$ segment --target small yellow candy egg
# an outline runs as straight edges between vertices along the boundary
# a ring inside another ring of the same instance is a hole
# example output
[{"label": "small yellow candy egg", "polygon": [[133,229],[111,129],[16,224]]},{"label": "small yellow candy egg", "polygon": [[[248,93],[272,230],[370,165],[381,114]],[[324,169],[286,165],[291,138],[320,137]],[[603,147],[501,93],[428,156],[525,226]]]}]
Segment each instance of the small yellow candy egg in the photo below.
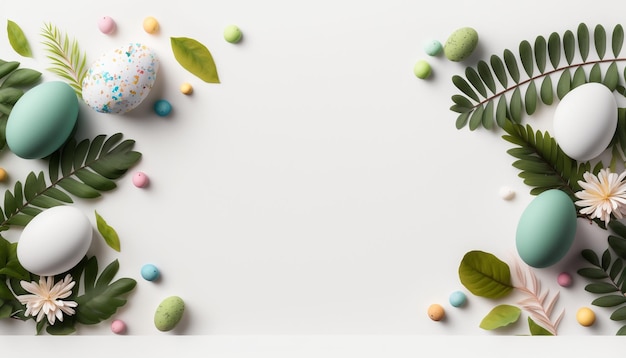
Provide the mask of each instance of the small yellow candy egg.
[{"label": "small yellow candy egg", "polygon": [[8,175],[5,169],[4,168],[0,168],[0,181],[5,181],[8,177]]},{"label": "small yellow candy egg", "polygon": [[427,312],[429,317],[434,321],[439,321],[443,319],[445,315],[445,311],[443,307],[439,304],[433,304],[431,305],[430,305]]},{"label": "small yellow candy egg", "polygon": [[181,84],[180,89],[181,93],[188,95],[192,93],[193,92],[193,88],[191,84],[187,82]]},{"label": "small yellow candy egg", "polygon": [[159,27],[159,23],[158,22],[154,17],[150,16],[144,19],[143,23],[143,27],[146,32],[150,34],[154,34],[158,31]]},{"label": "small yellow candy egg", "polygon": [[578,310],[576,314],[576,318],[579,324],[583,326],[588,327],[594,324],[596,319],[594,311],[587,307],[583,307]]}]

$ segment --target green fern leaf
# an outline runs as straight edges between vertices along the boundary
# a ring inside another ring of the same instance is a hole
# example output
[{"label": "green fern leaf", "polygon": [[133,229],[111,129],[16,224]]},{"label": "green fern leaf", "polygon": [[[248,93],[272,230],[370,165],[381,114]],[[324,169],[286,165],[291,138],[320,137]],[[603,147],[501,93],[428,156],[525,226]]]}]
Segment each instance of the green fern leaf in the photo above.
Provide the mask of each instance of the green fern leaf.
[{"label": "green fern leaf", "polygon": [[539,72],[543,74],[545,71],[547,55],[547,42],[543,36],[538,36],[535,41],[534,46],[535,61],[537,65]]},{"label": "green fern leaf", "polygon": [[503,127],[505,124],[507,120],[507,110],[508,112],[507,106],[506,99],[504,96],[499,98],[498,104],[496,108],[496,122],[498,126]]},{"label": "green fern leaf", "polygon": [[612,49],[614,57],[618,57],[621,51],[623,45],[624,39],[624,32],[622,24],[618,24],[614,27],[612,35]]},{"label": "green fern leaf", "polygon": [[466,78],[469,80],[472,85],[478,92],[478,93],[484,97],[487,97],[487,93],[482,81],[478,73],[478,72],[471,67],[467,67],[465,73]]},{"label": "green fern leaf", "polygon": [[529,86],[528,85],[524,100],[526,112],[529,115],[533,115],[537,107],[537,89],[534,81],[530,81]]},{"label": "green fern leaf", "polygon": [[606,42],[607,40],[606,35],[606,31],[603,26],[598,24],[595,28],[594,31],[594,43],[598,57],[602,60],[604,57],[606,53]]},{"label": "green fern leaf", "polygon": [[47,57],[51,62],[52,67],[47,69],[65,79],[74,90],[78,97],[82,99],[82,80],[87,71],[86,64],[86,54],[80,50],[79,46],[76,40],[71,41],[67,35],[63,35],[59,29],[50,23],[46,23],[42,30],[42,35],[45,39],[44,44],[49,55]]},{"label": "green fern leaf", "polygon": [[500,83],[504,88],[506,88],[508,84],[508,79],[504,65],[504,64],[500,58],[493,54],[490,58],[490,63],[494,73],[496,77]]},{"label": "green fern leaf", "polygon": [[541,86],[540,93],[540,97],[543,103],[549,105],[553,104],[554,98],[554,93],[552,81],[550,76],[546,76],[543,80]]},{"label": "green fern leaf", "polygon": [[549,56],[553,68],[556,69],[558,68],[560,63],[561,49],[561,42],[559,34],[554,32],[549,35],[547,47]]},{"label": "green fern leaf", "polygon": [[572,85],[571,74],[569,70],[570,69],[565,69],[562,73],[558,81],[557,86],[557,91],[556,89],[557,96],[560,100],[572,89]]},{"label": "green fern leaf", "polygon": [[531,44],[525,40],[520,43],[519,48],[520,58],[522,65],[525,70],[528,77],[532,77],[533,75],[534,64],[533,63],[533,56]]},{"label": "green fern leaf", "polygon": [[602,82],[602,71],[600,65],[597,63],[592,66],[592,67],[589,74],[589,82],[600,83]]},{"label": "green fern leaf", "polygon": [[617,64],[614,62],[609,65],[609,66],[606,72],[603,82],[611,91],[614,91],[619,83],[619,74]]},{"label": "green fern leaf", "polygon": [[516,87],[511,97],[510,101],[510,105],[509,109],[512,121],[516,123],[521,123],[522,119],[523,104],[520,87]]},{"label": "green fern leaf", "polygon": [[565,55],[566,61],[568,65],[571,65],[575,55],[575,38],[573,32],[569,30],[568,30],[564,33],[563,38],[563,50]]},{"label": "green fern leaf", "polygon": [[485,129],[490,130],[494,127],[494,108],[493,101],[489,101],[485,107],[483,112],[482,119],[482,124]]},{"label": "green fern leaf", "polygon": [[476,108],[472,114],[469,121],[469,128],[470,130],[474,130],[478,128],[482,123],[482,117],[483,111],[484,109],[482,105],[481,105],[477,107]]},{"label": "green fern leaf", "polygon": [[520,81],[520,75],[519,70],[515,56],[510,50],[506,49],[505,51],[504,49],[504,61],[506,65],[506,67],[511,77],[515,83],[519,83]]},{"label": "green fern leaf", "polygon": [[489,66],[486,62],[481,60],[477,64],[477,69],[481,79],[493,94],[497,93],[496,92],[496,87],[495,82],[490,70]]},{"label": "green fern leaf", "polygon": [[577,29],[577,34],[579,49],[580,54],[583,61],[586,61],[588,57],[590,45],[590,37],[589,30],[586,24],[580,23]]},{"label": "green fern leaf", "polygon": [[50,185],[46,183],[43,172],[37,175],[33,172],[28,174],[23,187],[20,181],[16,182],[13,192],[6,190],[4,200],[4,212],[5,216],[0,223],[0,229],[5,230],[11,225],[24,226],[35,216],[43,209],[72,202],[72,197],[67,193],[80,198],[95,198],[101,196],[101,192],[107,192],[116,188],[115,180],[119,178],[140,159],[141,153],[132,150],[135,142],[131,140],[122,140],[122,133],[117,133],[107,138],[98,135],[91,143],[87,138],[79,143],[72,139],[68,140],[64,146],[49,157],[49,169]]},{"label": "green fern leaf", "polygon": [[456,75],[452,77],[453,84],[460,90],[469,97],[475,101],[478,102],[480,101],[477,95],[466,80],[463,77]]},{"label": "green fern leaf", "polygon": [[575,88],[583,84],[587,83],[586,74],[583,67],[581,66],[577,68],[576,67],[572,80],[572,88]]},{"label": "green fern leaf", "polygon": [[471,112],[463,112],[465,113],[461,113],[457,118],[456,123],[456,128],[459,129],[460,129],[466,126]]}]

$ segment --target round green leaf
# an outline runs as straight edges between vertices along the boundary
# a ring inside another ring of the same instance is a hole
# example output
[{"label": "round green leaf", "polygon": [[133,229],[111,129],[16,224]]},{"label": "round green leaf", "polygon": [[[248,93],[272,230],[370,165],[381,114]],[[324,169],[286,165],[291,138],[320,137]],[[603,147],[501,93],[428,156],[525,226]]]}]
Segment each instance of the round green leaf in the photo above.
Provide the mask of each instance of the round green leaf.
[{"label": "round green leaf", "polygon": [[501,59],[495,55],[490,56],[490,61],[492,69],[498,80],[504,88],[506,88],[508,83],[508,78],[505,69],[504,65]]},{"label": "round green leaf", "polygon": [[453,75],[452,80],[453,84],[462,92],[472,99],[477,102],[480,102],[480,100],[476,93],[474,91],[466,80],[462,77],[458,75]]},{"label": "round green leaf", "polygon": [[612,35],[612,50],[615,57],[618,57],[623,45],[624,39],[624,32],[623,27],[621,24],[617,24],[614,28]]},{"label": "round green leaf", "polygon": [[482,116],[484,109],[482,105],[481,105],[477,107],[476,108],[472,114],[469,121],[469,129],[473,131],[474,130],[478,128],[482,123]]},{"label": "round green leaf", "polygon": [[494,108],[493,101],[489,101],[485,107],[482,117],[482,123],[483,127],[489,130],[493,129],[494,123]]},{"label": "round green leaf", "polygon": [[14,22],[10,20],[7,20],[7,31],[10,44],[15,51],[22,56],[27,57],[32,57],[32,53],[28,42],[21,28]]},{"label": "round green leaf", "polygon": [[557,88],[556,92],[559,99],[562,99],[571,89],[571,74],[569,70],[570,69],[565,69],[562,73],[557,84]]},{"label": "round green leaf", "polygon": [[197,40],[185,37],[171,37],[170,39],[172,50],[176,59],[182,67],[204,81],[210,83],[220,83],[215,63],[211,54],[207,47],[197,41]]},{"label": "round green leaf", "polygon": [[503,304],[504,305],[499,305],[492,309],[483,319],[480,324],[480,328],[487,330],[491,330],[506,326],[516,322],[519,318],[521,314],[521,309],[515,306]]},{"label": "round green leaf", "polygon": [[511,120],[517,123],[521,123],[523,108],[523,104],[520,87],[516,87],[511,97],[510,104],[510,108],[509,108],[511,116]]},{"label": "round green leaf", "polygon": [[526,112],[528,115],[532,115],[535,112],[537,104],[537,91],[536,86],[534,81],[531,81],[528,86],[525,94],[525,98],[524,100]]},{"label": "round green leaf", "polygon": [[586,83],[586,74],[583,67],[579,66],[580,67],[577,67],[574,73],[572,81],[572,88],[575,88],[581,85]]},{"label": "round green leaf", "polygon": [[561,46],[560,37],[558,33],[552,32],[548,39],[548,50],[550,61],[554,69],[558,68],[560,61],[561,50]]},{"label": "round green leaf", "polygon": [[478,73],[473,68],[469,67],[467,67],[465,73],[466,77],[474,87],[483,97],[487,97],[487,93],[484,85]]},{"label": "round green leaf", "polygon": [[489,66],[486,62],[482,60],[478,62],[477,67],[478,72],[482,80],[492,93],[496,94],[496,89],[495,82],[491,73]]},{"label": "round green leaf", "polygon": [[541,86],[540,93],[540,97],[543,103],[550,105],[553,103],[554,98],[554,94],[552,81],[550,76],[546,76],[543,80]]},{"label": "round green leaf", "polygon": [[611,91],[614,91],[619,83],[619,74],[617,64],[613,61],[609,66],[605,75],[603,82]]},{"label": "round green leaf", "polygon": [[467,123],[471,112],[465,112],[463,113],[462,113],[458,116],[455,124],[457,129],[461,129],[466,126]]},{"label": "round green leaf", "polygon": [[509,266],[492,254],[481,251],[470,251],[464,255],[458,270],[461,283],[473,294],[481,297],[492,298],[494,299],[504,297],[511,293],[513,289],[511,281]]},{"label": "round green leaf", "polygon": [[533,56],[531,44],[525,40],[520,43],[519,47],[520,59],[523,67],[527,73],[528,77],[532,77],[533,73]]},{"label": "round green leaf", "polygon": [[613,307],[621,304],[626,303],[626,297],[623,295],[608,295],[597,298],[591,302],[591,304],[600,307]]},{"label": "round green leaf", "polygon": [[569,30],[568,30],[564,33],[563,38],[563,48],[566,60],[568,65],[571,65],[572,62],[575,54],[575,38],[573,33]]},{"label": "round green leaf", "polygon": [[504,96],[501,96],[498,102],[496,109],[496,122],[500,127],[504,127],[507,120],[507,104],[506,100]]},{"label": "round green leaf", "polygon": [[519,83],[520,79],[520,75],[519,70],[515,56],[510,50],[506,49],[505,51],[504,49],[504,61],[511,77],[515,83]]},{"label": "round green leaf", "polygon": [[602,59],[604,58],[606,51],[606,31],[602,25],[599,24],[595,26],[594,33],[594,44],[599,58]]}]

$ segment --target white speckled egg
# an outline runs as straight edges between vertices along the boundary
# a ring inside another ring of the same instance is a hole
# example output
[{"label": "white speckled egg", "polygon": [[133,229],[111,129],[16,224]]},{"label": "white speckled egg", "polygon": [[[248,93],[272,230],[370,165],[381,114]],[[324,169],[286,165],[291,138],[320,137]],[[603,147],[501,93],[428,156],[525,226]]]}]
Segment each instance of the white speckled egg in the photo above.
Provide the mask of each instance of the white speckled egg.
[{"label": "white speckled egg", "polygon": [[129,44],[115,49],[104,54],[92,64],[82,82],[82,97],[86,104],[97,112],[108,113],[126,113],[137,107],[148,95],[156,80],[159,67],[159,62],[155,52],[146,46],[139,43],[129,43]]},{"label": "white speckled egg", "polygon": [[63,205],[49,208],[43,211],[36,216],[25,226],[17,244],[17,256],[19,261],[26,270],[39,276],[50,276],[62,273],[72,268],[79,263],[91,246],[93,230],[90,221],[82,211],[72,206]]},{"label": "white speckled egg", "polygon": [[564,96],[556,108],[553,121],[554,137],[564,153],[575,160],[584,162],[598,157],[608,147],[617,128],[618,112],[615,96],[606,86],[600,83],[586,83],[575,88]]}]

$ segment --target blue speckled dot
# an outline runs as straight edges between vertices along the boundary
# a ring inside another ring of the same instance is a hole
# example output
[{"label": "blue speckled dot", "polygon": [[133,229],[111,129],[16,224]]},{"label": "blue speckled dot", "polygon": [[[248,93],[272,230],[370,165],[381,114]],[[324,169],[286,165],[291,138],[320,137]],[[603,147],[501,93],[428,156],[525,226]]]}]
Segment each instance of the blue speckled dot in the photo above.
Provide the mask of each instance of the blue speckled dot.
[{"label": "blue speckled dot", "polygon": [[141,269],[141,274],[144,279],[148,281],[153,281],[159,278],[160,274],[159,270],[158,269],[155,265],[151,264],[145,264]]},{"label": "blue speckled dot", "polygon": [[465,294],[463,292],[459,291],[455,291],[450,295],[449,300],[450,304],[455,307],[459,307],[464,305],[466,302],[467,298]]}]

